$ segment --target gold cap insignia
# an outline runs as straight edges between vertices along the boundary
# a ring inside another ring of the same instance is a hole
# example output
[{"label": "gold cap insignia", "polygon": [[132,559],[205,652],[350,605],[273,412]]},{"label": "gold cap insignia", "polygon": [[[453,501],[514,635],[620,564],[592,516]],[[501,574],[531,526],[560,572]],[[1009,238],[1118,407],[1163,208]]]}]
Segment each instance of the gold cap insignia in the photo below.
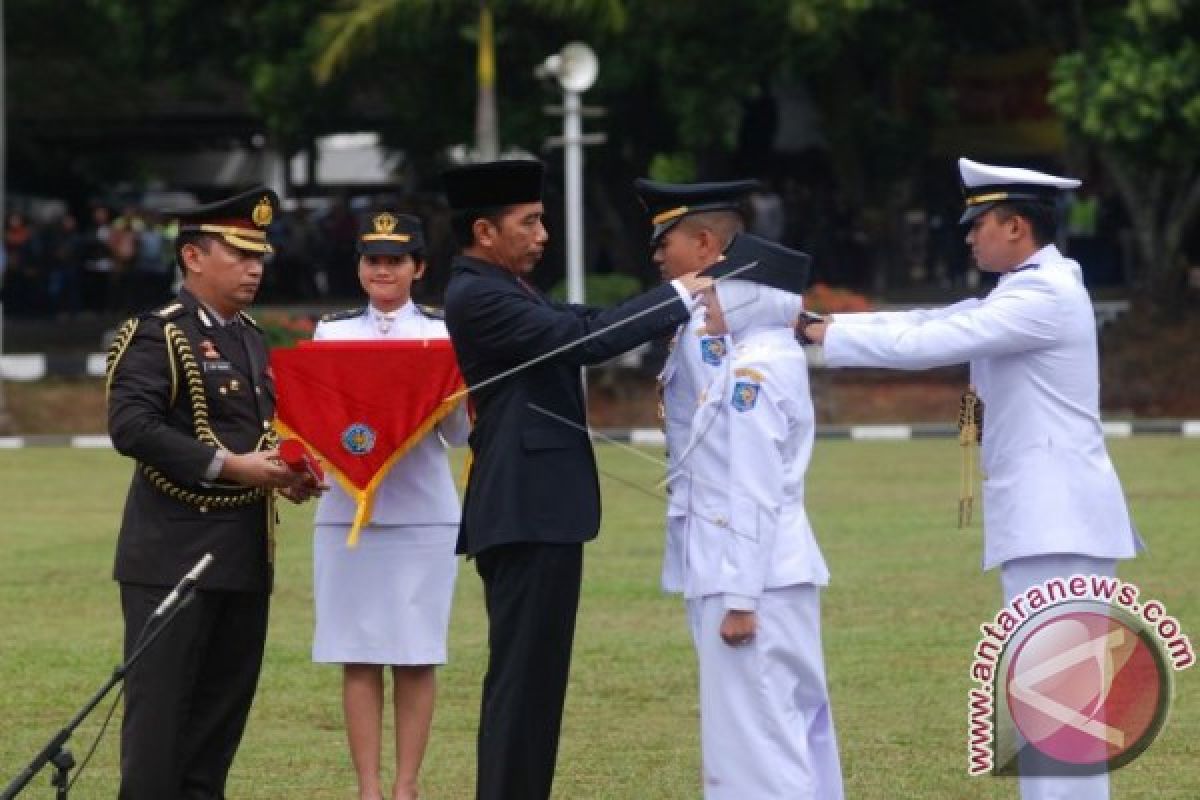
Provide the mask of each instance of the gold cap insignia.
[{"label": "gold cap insignia", "polygon": [[266,227],[272,222],[273,216],[273,209],[268,196],[263,196],[253,210],[251,217],[254,224],[260,227]]},{"label": "gold cap insignia", "polygon": [[396,227],[398,221],[396,217],[389,213],[380,213],[373,218],[373,224],[375,233],[380,234],[391,234]]}]

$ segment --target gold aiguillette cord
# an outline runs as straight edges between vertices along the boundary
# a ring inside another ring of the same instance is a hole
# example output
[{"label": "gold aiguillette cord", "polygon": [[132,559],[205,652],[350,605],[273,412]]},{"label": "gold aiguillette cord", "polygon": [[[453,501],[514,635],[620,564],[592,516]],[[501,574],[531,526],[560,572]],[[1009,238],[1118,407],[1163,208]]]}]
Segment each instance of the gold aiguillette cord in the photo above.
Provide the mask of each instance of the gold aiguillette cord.
[{"label": "gold aiguillette cord", "polygon": [[975,452],[982,435],[982,403],[973,387],[969,386],[963,393],[960,403],[958,422],[959,435],[958,439],[962,454],[962,462],[960,480],[960,494],[958,506],[958,528],[962,529],[971,523],[973,511],[975,478]]}]

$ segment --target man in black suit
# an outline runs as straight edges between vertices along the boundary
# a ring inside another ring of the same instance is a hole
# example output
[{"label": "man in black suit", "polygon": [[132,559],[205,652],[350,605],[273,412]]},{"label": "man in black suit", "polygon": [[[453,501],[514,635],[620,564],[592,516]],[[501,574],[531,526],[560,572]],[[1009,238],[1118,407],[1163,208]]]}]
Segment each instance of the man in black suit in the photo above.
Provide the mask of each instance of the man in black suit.
[{"label": "man in black suit", "polygon": [[587,430],[581,366],[601,362],[654,337],[669,333],[687,320],[696,295],[712,281],[690,273],[608,310],[551,302],[524,280],[541,258],[548,236],[543,221],[541,162],[503,160],[454,169],[444,175],[454,231],[463,253],[455,259],[446,295],[446,323],[477,412],[470,443],[473,461],[466,491],[458,550],[474,558],[483,581],[489,621],[489,663],[484,685],[478,740],[477,800],[540,800],[551,792],[582,573],[582,543],[598,535],[601,502],[595,460]]},{"label": "man in black suit", "polygon": [[125,322],[108,351],[108,431],[117,450],[137,461],[126,503],[114,561],[125,624],[125,654],[128,659],[146,632],[148,620],[175,583],[208,552],[214,560],[200,578],[195,595],[127,674],[121,744],[121,800],[220,800],[257,685],[266,633],[275,514],[273,492],[277,490],[300,503],[321,488],[278,460],[273,429],[274,395],[264,338],[244,309],[252,302],[263,274],[263,258],[270,249],[265,230],[279,206],[274,192],[259,188],[227,200],[175,214],[181,222],[175,253],[183,274],[183,288],[173,303]]}]

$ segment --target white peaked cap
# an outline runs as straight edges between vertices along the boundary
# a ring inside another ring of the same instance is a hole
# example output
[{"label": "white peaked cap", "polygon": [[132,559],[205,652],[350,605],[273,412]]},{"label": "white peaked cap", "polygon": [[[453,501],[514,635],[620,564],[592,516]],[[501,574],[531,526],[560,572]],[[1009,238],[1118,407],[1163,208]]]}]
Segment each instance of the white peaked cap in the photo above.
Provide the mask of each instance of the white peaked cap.
[{"label": "white peaked cap", "polygon": [[1024,168],[989,165],[960,157],[958,165],[967,208],[960,219],[960,223],[967,223],[984,213],[997,203],[1010,200],[1050,200],[1060,191],[1079,188],[1082,182],[1076,179],[1061,177]]}]

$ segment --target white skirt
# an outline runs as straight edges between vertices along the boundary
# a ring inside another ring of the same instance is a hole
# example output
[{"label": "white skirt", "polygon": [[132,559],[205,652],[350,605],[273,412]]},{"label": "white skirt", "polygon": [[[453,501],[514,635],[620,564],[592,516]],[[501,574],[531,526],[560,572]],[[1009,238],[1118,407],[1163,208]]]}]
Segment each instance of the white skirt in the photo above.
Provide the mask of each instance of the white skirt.
[{"label": "white skirt", "polygon": [[315,624],[312,661],[319,663],[354,663],[390,665],[430,665],[446,663],[446,642],[457,567],[455,552],[458,526],[364,526],[355,549],[345,545],[350,526],[319,525],[314,534],[314,578]]}]

